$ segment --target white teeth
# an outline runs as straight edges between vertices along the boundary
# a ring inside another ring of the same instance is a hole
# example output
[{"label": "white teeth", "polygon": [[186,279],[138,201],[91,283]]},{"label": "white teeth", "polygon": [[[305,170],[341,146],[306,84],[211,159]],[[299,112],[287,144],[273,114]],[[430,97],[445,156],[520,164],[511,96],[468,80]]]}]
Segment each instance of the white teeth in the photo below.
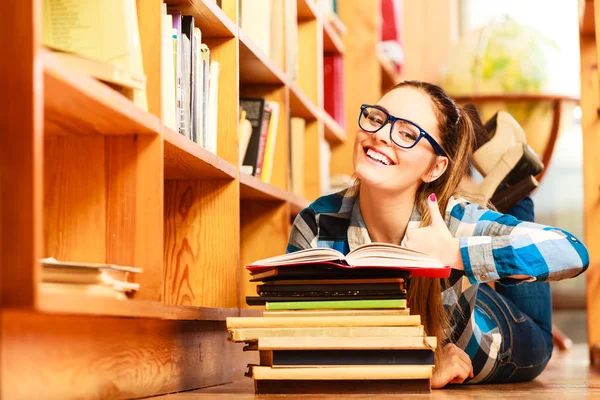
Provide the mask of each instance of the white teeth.
[{"label": "white teeth", "polygon": [[377,161],[386,165],[391,165],[392,161],[387,157],[371,149],[368,149],[366,153],[369,157]]}]

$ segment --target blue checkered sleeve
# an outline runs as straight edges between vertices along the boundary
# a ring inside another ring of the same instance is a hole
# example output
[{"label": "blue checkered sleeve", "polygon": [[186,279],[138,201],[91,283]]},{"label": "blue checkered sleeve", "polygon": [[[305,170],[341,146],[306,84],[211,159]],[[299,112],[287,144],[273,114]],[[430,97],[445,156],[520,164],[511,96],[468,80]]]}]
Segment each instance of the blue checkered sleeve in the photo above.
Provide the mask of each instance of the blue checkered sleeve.
[{"label": "blue checkered sleeve", "polygon": [[[520,221],[512,216],[499,213],[471,203],[458,203],[451,208],[449,228],[455,237],[459,237],[461,253],[466,276],[472,284],[493,281],[498,281],[503,284],[515,284],[525,281],[543,281],[558,280],[575,277],[585,271],[589,264],[589,254],[584,244],[575,236],[564,230],[534,223]],[[531,279],[521,280],[509,278],[514,275],[527,275]]]}]

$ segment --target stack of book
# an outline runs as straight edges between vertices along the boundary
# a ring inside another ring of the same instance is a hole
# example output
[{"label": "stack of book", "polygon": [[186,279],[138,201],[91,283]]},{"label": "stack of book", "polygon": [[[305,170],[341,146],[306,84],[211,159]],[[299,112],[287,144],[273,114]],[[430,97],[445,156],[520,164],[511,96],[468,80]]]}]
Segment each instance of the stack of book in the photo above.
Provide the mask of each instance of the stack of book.
[{"label": "stack of book", "polygon": [[247,342],[246,350],[255,350],[260,352],[260,365],[250,365],[247,375],[254,379],[256,393],[388,393],[429,392],[437,339],[425,335],[420,315],[410,315],[406,297],[406,279],[411,276],[448,277],[450,269],[428,255],[393,245],[374,243],[359,247],[345,256],[333,249],[310,249],[258,261],[245,267],[251,272],[251,280],[263,282],[257,286],[258,296],[248,296],[246,300],[249,305],[266,305],[263,317],[228,318],[227,325],[233,342]]},{"label": "stack of book", "polygon": [[135,274],[141,273],[142,269],[133,267],[110,264],[59,261],[51,257],[40,260],[42,267],[42,276],[40,288],[44,293],[63,293],[81,294],[125,300],[128,294],[138,291],[140,287],[139,283],[131,282],[131,277]]}]

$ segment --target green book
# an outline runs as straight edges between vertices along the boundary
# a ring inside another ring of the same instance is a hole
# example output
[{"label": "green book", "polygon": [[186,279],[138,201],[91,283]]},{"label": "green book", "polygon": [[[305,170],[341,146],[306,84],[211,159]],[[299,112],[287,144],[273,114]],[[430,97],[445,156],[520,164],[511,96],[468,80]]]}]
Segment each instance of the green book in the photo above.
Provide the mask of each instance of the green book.
[{"label": "green book", "polygon": [[402,308],[406,308],[406,299],[382,299],[378,300],[344,300],[322,301],[308,301],[286,302],[266,302],[266,310],[296,310],[319,309],[379,309]]}]

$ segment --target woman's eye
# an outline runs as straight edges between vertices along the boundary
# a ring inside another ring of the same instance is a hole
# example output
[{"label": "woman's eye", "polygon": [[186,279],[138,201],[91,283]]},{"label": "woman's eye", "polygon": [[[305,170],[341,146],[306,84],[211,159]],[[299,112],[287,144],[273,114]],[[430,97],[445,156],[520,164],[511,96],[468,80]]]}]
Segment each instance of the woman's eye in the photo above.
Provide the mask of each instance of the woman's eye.
[{"label": "woman's eye", "polygon": [[369,120],[375,123],[379,124],[383,123],[383,119],[380,116],[376,115],[371,115],[367,118],[369,118]]},{"label": "woman's eye", "polygon": [[416,139],[413,133],[406,131],[402,131],[400,132],[403,139],[410,140],[414,141]]}]

